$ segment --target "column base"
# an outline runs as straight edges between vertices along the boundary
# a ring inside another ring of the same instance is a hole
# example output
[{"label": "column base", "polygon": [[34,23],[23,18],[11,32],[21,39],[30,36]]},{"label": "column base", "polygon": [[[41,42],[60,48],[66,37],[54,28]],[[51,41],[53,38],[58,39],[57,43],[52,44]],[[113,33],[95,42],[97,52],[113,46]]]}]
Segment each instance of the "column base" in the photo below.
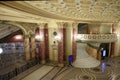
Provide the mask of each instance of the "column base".
[{"label": "column base", "polygon": [[41,64],[45,64],[46,62],[47,61],[43,60],[42,59]]},{"label": "column base", "polygon": [[63,67],[65,65],[62,63],[58,63],[59,68],[60,67]]}]

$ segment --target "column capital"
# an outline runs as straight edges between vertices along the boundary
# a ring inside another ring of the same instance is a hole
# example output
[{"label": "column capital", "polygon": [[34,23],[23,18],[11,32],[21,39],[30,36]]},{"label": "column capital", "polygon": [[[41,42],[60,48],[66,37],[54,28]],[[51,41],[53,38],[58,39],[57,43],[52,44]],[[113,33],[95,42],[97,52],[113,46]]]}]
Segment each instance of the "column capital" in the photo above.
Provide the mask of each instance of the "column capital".
[{"label": "column capital", "polygon": [[35,37],[35,33],[33,33],[29,35],[31,36],[29,37]]},{"label": "column capital", "polygon": [[57,22],[58,28],[63,28],[65,23],[66,22]]},{"label": "column capital", "polygon": [[28,34],[24,34],[24,38],[29,38],[31,36]]},{"label": "column capital", "polygon": [[73,27],[77,27],[79,23],[75,22],[73,23],[72,24]]},{"label": "column capital", "polygon": [[40,23],[38,24],[40,29],[44,29],[46,24],[48,23]]}]

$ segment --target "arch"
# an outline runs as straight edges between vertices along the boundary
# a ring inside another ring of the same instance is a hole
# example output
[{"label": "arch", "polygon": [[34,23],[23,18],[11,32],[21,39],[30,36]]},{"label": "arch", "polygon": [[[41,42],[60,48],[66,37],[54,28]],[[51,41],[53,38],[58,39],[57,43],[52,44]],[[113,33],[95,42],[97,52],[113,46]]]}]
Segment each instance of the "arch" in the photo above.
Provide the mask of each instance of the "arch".
[{"label": "arch", "polygon": [[23,26],[18,23],[14,22],[6,22],[4,23],[8,24],[18,27],[22,30],[24,34],[27,34],[27,32],[24,28]]},{"label": "arch", "polygon": [[36,34],[31,30],[30,31],[29,29],[28,34],[32,35],[30,34]]}]

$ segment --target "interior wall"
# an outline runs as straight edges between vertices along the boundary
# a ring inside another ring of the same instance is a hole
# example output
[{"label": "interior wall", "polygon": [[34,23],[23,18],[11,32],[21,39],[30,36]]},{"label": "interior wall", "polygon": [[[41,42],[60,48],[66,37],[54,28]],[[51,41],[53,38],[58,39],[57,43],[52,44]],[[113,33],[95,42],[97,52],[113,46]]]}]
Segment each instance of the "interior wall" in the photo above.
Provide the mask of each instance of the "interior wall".
[{"label": "interior wall", "polygon": [[111,33],[112,31],[112,23],[88,23],[89,27],[89,30],[91,34],[98,33]]},{"label": "interior wall", "polygon": [[90,34],[93,34],[100,33],[100,23],[88,23],[89,31]]},{"label": "interior wall", "polygon": [[108,33],[112,33],[112,24],[110,23],[101,23],[100,28],[100,33],[105,33],[103,34]]}]

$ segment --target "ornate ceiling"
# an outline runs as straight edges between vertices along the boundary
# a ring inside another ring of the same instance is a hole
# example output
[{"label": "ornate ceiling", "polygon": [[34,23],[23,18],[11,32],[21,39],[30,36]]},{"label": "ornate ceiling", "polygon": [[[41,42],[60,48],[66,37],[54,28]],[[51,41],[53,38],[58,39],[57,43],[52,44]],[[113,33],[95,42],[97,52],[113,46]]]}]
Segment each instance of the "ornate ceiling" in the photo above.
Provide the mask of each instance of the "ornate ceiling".
[{"label": "ornate ceiling", "polygon": [[0,19],[3,20],[11,20],[27,22],[31,22],[35,23],[44,22],[46,21],[47,22],[51,20],[64,21],[78,21],[87,22],[91,21],[106,22],[119,22],[120,20],[120,0],[41,0],[43,1],[39,0],[41,1],[0,1]]},{"label": "ornate ceiling", "polygon": [[0,23],[0,39],[5,37],[11,34],[12,33],[17,31],[21,29],[17,27],[15,27],[15,26],[2,23]]}]

